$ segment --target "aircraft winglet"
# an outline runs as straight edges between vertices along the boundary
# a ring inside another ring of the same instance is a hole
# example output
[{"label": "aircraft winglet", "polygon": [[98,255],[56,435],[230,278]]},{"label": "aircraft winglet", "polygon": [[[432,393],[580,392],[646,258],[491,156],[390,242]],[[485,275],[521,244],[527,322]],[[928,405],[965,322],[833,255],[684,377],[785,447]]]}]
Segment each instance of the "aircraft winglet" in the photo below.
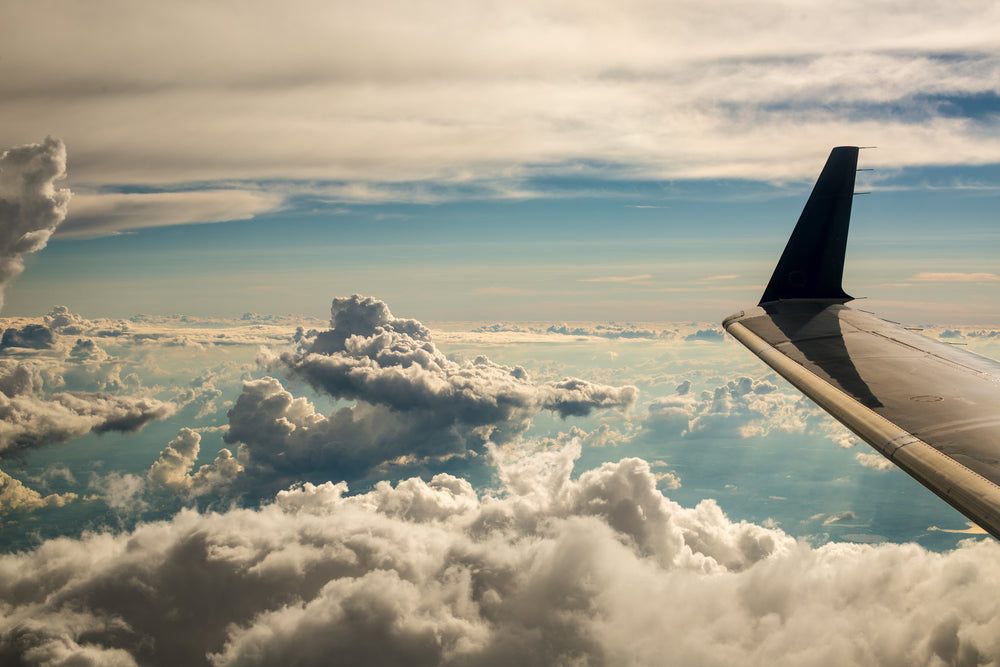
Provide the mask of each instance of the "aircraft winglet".
[{"label": "aircraft winglet", "polygon": [[853,299],[842,290],[842,279],[859,148],[853,145],[833,148],[762,296],[759,304],[788,299],[821,299],[845,302]]}]

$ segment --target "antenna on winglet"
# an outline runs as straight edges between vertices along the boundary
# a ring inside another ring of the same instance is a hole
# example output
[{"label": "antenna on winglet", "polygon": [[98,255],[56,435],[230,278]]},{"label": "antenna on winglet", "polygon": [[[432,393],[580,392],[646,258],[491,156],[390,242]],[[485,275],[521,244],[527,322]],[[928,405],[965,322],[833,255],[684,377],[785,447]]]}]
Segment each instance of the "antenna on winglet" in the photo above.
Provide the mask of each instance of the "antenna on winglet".
[{"label": "antenna on winglet", "polygon": [[843,146],[832,150],[758,304],[785,299],[821,299],[845,302],[852,299],[841,287],[859,147]]}]

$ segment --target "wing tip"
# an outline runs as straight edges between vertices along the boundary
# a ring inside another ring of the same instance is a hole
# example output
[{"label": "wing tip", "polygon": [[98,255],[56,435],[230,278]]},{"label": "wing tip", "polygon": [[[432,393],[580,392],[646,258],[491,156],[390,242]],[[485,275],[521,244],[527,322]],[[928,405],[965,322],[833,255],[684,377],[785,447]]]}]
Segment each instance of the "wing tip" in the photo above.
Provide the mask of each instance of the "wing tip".
[{"label": "wing tip", "polygon": [[853,298],[844,291],[841,285],[859,149],[859,146],[837,146],[832,149],[758,305],[786,299],[818,299],[845,302]]}]

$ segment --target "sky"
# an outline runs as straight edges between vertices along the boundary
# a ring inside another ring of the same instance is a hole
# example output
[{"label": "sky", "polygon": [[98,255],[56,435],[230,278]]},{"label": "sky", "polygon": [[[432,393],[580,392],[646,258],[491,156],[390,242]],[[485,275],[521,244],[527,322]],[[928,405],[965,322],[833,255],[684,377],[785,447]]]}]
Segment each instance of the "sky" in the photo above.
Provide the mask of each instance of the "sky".
[{"label": "sky", "polygon": [[0,69],[0,662],[29,665],[525,664],[974,665],[1000,663],[995,583],[1000,546],[836,423],[722,332],[720,320],[757,301],[831,146],[863,145],[843,285],[860,307],[987,356],[1000,357],[996,214],[1000,197],[1000,9],[992,2],[668,2],[503,2],[78,3],[18,0],[5,5]]}]

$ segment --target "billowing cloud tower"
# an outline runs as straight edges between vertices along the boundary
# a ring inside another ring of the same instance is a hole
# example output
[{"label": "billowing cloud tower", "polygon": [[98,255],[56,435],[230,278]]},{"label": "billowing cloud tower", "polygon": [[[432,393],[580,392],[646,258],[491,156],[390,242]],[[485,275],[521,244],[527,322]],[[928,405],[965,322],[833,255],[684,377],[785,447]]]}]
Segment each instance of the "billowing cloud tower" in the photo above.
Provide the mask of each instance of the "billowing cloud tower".
[{"label": "billowing cloud tower", "polygon": [[55,228],[66,218],[71,192],[66,188],[56,189],[55,183],[66,176],[66,149],[62,141],[48,136],[44,142],[13,148],[0,155],[0,309],[3,305],[3,291],[9,281],[22,272],[24,267],[22,255],[43,249]]}]

